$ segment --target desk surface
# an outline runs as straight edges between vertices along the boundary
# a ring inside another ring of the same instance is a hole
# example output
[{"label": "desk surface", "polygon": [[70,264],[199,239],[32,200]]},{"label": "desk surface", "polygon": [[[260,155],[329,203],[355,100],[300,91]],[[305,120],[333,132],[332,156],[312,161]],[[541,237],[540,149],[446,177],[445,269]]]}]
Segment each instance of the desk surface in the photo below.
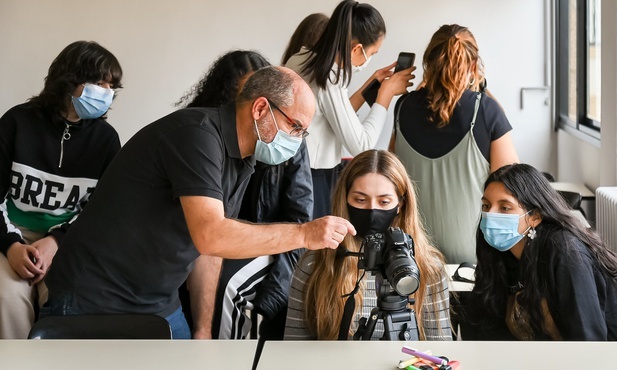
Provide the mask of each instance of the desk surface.
[{"label": "desk surface", "polygon": [[188,369],[247,370],[251,369],[257,344],[257,340],[91,340],[0,340],[0,368],[5,369],[36,370],[48,369],[69,370],[104,370],[113,369],[122,370],[127,369],[135,370],[140,369],[157,370]]},{"label": "desk surface", "polygon": [[610,367],[610,354],[617,348],[617,344],[604,342],[449,342],[412,342],[378,341],[363,342],[351,341],[319,341],[305,342],[283,341],[267,341],[258,365],[258,370],[275,370],[282,369],[305,370],[354,369],[395,370],[399,361],[411,357],[401,352],[403,344],[422,351],[431,350],[434,355],[447,357],[451,360],[460,360],[459,370],[472,370],[497,369],[501,370],[540,369],[603,368]]},{"label": "desk surface", "polygon": [[577,192],[581,194],[583,199],[595,199],[595,193],[588,188],[583,184],[576,183],[562,182],[553,182],[550,183],[555,190]]}]

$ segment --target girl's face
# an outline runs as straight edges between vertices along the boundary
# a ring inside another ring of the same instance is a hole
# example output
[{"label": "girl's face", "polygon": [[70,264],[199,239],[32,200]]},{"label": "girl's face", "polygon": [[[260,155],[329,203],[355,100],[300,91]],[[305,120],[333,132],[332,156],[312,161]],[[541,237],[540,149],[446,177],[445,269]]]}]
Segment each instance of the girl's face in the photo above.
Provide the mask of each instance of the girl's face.
[{"label": "girl's face", "polygon": [[365,64],[369,58],[370,58],[378,52],[384,40],[384,36],[380,36],[373,45],[365,45],[358,43],[353,44],[351,52],[351,61],[353,66],[361,66]]},{"label": "girl's face", "polygon": [[348,204],[356,208],[363,209],[373,209],[390,210],[399,205],[399,197],[397,194],[395,186],[390,180],[381,174],[373,173],[369,173],[355,179],[348,193],[347,198]]},{"label": "girl's face", "polygon": [[[487,187],[482,198],[482,211],[485,212],[507,214],[515,214],[520,216],[528,212],[520,206],[518,200],[507,191],[502,182],[492,182]],[[521,217],[519,220],[518,232],[522,233],[529,227],[527,217]]]},{"label": "girl's face", "polygon": [[[506,214],[514,214],[519,216],[518,227],[518,234],[524,234],[531,227],[537,226],[541,221],[541,217],[539,214],[527,213],[528,211],[521,207],[518,200],[514,196],[509,193],[503,183],[499,182],[492,182],[487,187],[482,198],[482,212]],[[510,251],[519,259],[526,241],[523,237]]]}]

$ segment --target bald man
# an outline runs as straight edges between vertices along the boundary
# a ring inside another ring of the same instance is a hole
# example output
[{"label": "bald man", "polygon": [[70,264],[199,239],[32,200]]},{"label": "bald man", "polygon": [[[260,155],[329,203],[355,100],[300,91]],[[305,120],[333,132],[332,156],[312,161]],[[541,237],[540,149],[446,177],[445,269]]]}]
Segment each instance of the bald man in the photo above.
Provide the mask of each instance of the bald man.
[{"label": "bald man", "polygon": [[289,159],[297,151],[296,141],[304,136],[315,112],[315,99],[308,85],[295,72],[283,67],[264,67],[249,78],[235,103],[217,108],[190,108],[177,111],[150,124],[137,133],[121,150],[103,175],[91,200],[64,238],[45,281],[49,290],[49,299],[41,311],[41,315],[140,313],[154,314],[167,318],[174,338],[190,338],[190,331],[182,313],[177,291],[189,272],[195,259],[201,254],[232,258],[247,258],[284,252],[303,247],[309,249],[336,248],[348,233],[356,234],[353,226],[345,219],[329,216],[303,224],[258,225],[240,222],[230,217],[241,201],[256,160],[270,162]]}]

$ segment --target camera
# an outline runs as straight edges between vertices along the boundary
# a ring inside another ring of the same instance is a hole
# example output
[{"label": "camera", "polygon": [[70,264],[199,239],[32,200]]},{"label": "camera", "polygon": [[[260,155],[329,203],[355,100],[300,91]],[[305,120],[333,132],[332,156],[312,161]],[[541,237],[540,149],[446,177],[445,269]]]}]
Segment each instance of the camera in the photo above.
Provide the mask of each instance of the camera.
[{"label": "camera", "polygon": [[391,227],[383,233],[375,233],[367,235],[362,244],[363,254],[361,254],[358,264],[359,268],[376,273],[380,273],[384,277],[386,277],[392,288],[401,296],[407,296],[414,293],[418,289],[420,281],[420,274],[414,256],[414,245],[412,237],[405,233],[399,228]]}]

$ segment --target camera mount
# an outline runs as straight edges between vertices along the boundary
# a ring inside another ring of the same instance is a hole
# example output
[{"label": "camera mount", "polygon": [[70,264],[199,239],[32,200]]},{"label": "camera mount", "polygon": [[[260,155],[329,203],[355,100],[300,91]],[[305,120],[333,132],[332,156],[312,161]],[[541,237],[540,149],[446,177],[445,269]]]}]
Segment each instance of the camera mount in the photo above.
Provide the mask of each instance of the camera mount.
[{"label": "camera mount", "polygon": [[387,280],[379,273],[375,274],[377,298],[377,307],[373,308],[368,319],[364,317],[360,319],[358,329],[354,335],[353,340],[370,340],[373,335],[377,321],[382,320],[384,327],[384,333],[381,340],[389,340],[394,341],[398,340],[411,341],[419,339],[416,319],[414,310],[407,305],[415,303],[406,296],[402,296],[394,291]]}]

